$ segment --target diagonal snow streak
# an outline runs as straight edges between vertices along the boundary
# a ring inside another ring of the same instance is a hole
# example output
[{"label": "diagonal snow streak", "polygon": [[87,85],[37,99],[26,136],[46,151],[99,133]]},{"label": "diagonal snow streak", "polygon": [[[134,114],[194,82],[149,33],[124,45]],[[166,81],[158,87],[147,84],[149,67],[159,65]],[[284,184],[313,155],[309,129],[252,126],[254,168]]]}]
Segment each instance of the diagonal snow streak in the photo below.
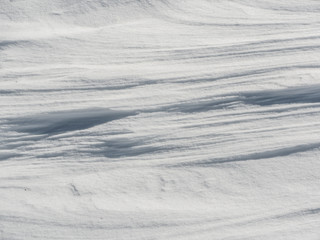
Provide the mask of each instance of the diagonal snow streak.
[{"label": "diagonal snow streak", "polygon": [[315,0],[300,1],[250,0],[55,0],[1,0],[0,8],[0,239],[164,239],[318,239],[320,235],[320,161],[320,2]]}]

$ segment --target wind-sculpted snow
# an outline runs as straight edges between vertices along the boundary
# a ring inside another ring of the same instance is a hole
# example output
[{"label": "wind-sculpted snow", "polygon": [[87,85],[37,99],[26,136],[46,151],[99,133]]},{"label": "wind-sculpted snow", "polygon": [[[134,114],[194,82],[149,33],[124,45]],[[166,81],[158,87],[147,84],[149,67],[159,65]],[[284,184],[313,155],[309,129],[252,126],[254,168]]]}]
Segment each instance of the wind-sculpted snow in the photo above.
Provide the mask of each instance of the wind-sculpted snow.
[{"label": "wind-sculpted snow", "polygon": [[111,239],[162,240],[191,239],[320,239],[320,63],[320,1],[230,0],[222,1],[212,0],[1,0],[0,6],[0,239]]},{"label": "wind-sculpted snow", "polygon": [[108,109],[101,109],[86,109],[66,111],[57,112],[49,113],[45,113],[41,115],[29,116],[23,118],[17,119],[9,120],[10,123],[14,124],[13,130],[19,132],[25,132],[33,134],[46,134],[51,135],[60,134],[66,132],[80,130],[90,128],[100,124],[106,123],[115,120],[123,118],[134,114],[133,112],[125,111],[111,111]]}]

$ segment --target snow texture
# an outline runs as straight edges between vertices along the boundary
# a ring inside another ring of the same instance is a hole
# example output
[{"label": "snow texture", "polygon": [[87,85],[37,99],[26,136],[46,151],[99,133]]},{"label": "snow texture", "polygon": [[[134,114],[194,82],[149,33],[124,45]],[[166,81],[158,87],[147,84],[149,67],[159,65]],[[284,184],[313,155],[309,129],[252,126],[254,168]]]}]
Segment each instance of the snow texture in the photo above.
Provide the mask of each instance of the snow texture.
[{"label": "snow texture", "polygon": [[320,0],[73,0],[0,0],[0,240],[59,239],[159,240],[265,239],[320,240]]}]

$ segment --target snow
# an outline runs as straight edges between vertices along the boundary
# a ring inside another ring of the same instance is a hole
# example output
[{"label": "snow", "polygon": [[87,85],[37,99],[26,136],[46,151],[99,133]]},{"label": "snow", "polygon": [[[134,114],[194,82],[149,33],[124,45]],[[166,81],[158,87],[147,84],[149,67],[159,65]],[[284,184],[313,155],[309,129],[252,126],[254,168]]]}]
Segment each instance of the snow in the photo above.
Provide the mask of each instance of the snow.
[{"label": "snow", "polygon": [[320,63],[320,2],[311,0],[302,1],[294,0],[281,1],[269,0],[91,0],[1,0],[0,8],[0,239],[108,239],[112,240],[241,239],[320,239]]}]

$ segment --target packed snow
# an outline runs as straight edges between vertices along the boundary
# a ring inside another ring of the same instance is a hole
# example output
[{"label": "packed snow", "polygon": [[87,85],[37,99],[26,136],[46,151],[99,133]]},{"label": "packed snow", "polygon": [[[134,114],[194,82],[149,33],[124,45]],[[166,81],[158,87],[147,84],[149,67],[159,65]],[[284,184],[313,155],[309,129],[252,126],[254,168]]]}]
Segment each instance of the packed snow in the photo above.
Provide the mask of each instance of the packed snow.
[{"label": "packed snow", "polygon": [[55,0],[0,0],[0,240],[59,239],[157,240],[271,239],[306,240],[320,238],[320,0]]}]

